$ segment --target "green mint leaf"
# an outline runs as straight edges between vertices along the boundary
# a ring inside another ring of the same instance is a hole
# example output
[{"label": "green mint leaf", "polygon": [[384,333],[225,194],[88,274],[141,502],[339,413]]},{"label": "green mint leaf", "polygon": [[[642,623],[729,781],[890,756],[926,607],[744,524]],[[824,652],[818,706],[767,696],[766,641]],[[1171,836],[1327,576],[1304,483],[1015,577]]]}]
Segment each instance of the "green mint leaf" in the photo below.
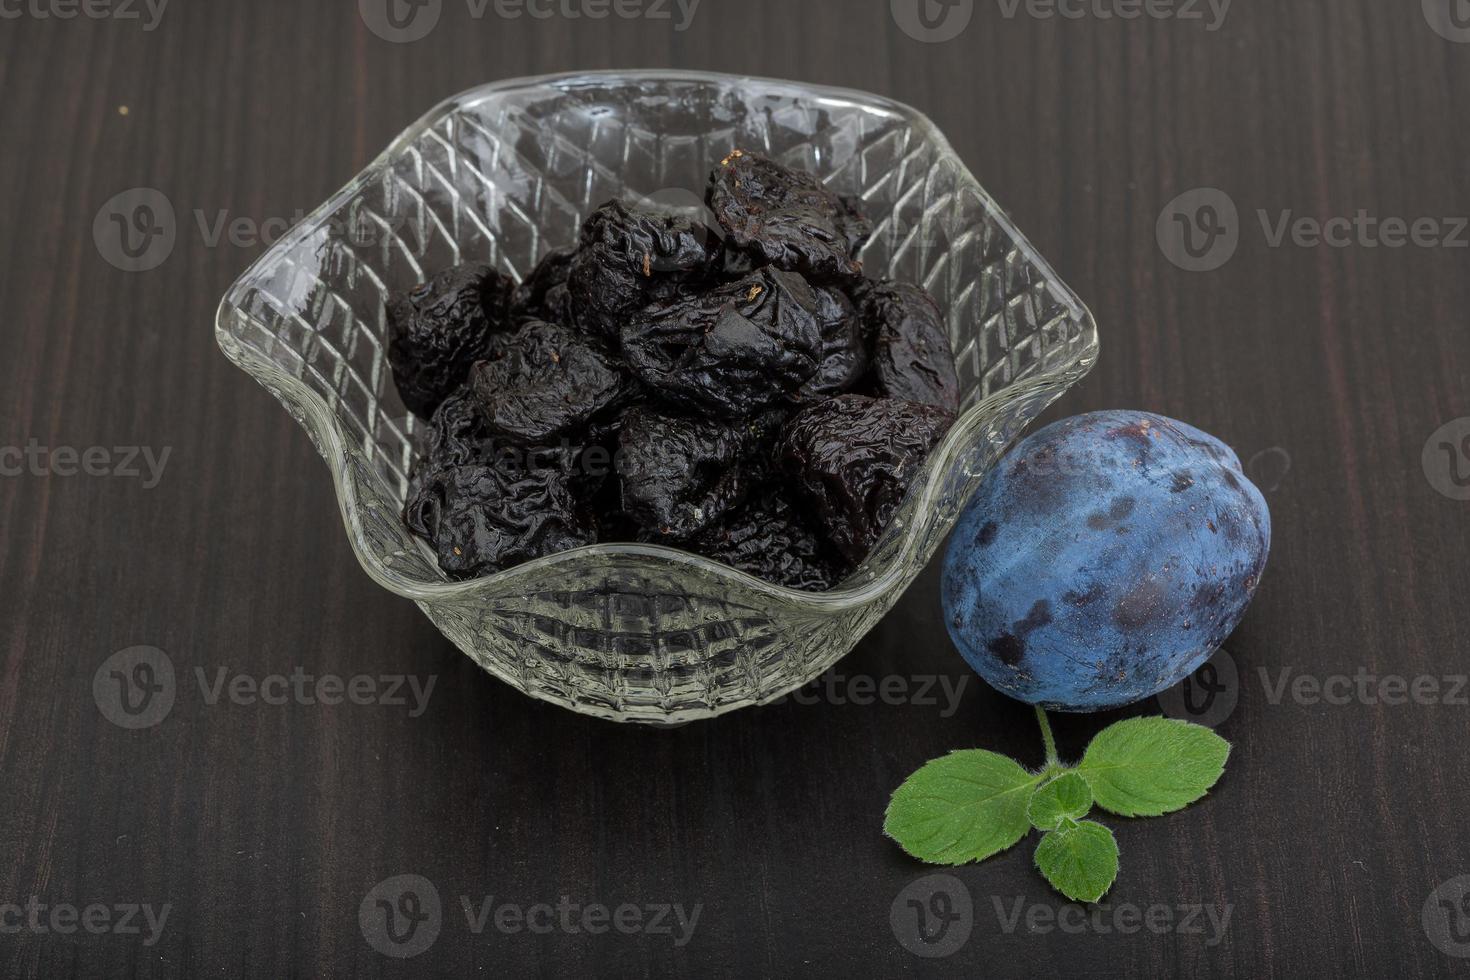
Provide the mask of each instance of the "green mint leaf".
[{"label": "green mint leaf", "polygon": [[884,832],[912,856],[930,863],[950,865],[982,860],[1015,844],[1030,831],[1026,808],[1033,788],[1042,778],[1025,770],[1012,759],[986,750],[964,750],[933,760],[916,771],[895,791],[885,814]]},{"label": "green mint leaf", "polygon": [[1087,781],[1098,806],[1122,816],[1155,816],[1179,810],[1203,797],[1222,775],[1230,749],[1229,743],[1208,728],[1179,720],[1160,717],[1138,717],[1115,723],[1095,736],[1075,770]]},{"label": "green mint leaf", "polygon": [[1093,806],[1093,795],[1085,780],[1075,772],[1067,772],[1034,789],[1028,807],[1028,818],[1033,826],[1042,831],[1055,830],[1062,826],[1064,821],[1071,822],[1086,816]]},{"label": "green mint leaf", "polygon": [[1035,852],[1036,867],[1058,891],[1073,901],[1093,903],[1101,899],[1115,880],[1119,868],[1118,849],[1113,833],[1106,827],[1093,821],[1067,822],[1071,825],[1045,833]]}]

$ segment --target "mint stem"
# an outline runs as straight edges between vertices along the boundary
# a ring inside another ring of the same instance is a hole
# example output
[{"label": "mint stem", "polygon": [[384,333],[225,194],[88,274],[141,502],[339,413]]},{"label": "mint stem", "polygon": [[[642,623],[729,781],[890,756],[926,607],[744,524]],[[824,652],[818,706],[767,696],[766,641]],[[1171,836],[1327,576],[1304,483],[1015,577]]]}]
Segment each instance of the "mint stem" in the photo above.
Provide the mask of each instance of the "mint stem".
[{"label": "mint stem", "polygon": [[1060,768],[1060,762],[1057,752],[1055,740],[1045,711],[1039,704],[1035,709],[1044,744],[1046,757],[1045,766],[1048,771]]}]

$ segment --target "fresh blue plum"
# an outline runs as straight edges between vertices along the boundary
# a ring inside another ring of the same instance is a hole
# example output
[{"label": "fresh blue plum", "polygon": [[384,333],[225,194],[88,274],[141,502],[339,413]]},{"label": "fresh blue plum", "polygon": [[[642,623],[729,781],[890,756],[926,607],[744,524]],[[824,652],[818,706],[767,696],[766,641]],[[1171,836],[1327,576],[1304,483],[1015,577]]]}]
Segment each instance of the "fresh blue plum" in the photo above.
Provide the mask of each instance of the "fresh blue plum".
[{"label": "fresh blue plum", "polygon": [[1218,440],[1189,425],[1162,416],[1132,411],[1105,411],[1056,422],[1019,443],[988,476],[956,527],[944,561],[942,591],[947,628],[966,661],[991,685],[1013,698],[1059,712],[1106,711],[1147,698],[1176,684],[1208,658],[1236,628],[1260,582],[1270,546],[1271,526],[1267,502],[1243,473],[1237,454]]}]

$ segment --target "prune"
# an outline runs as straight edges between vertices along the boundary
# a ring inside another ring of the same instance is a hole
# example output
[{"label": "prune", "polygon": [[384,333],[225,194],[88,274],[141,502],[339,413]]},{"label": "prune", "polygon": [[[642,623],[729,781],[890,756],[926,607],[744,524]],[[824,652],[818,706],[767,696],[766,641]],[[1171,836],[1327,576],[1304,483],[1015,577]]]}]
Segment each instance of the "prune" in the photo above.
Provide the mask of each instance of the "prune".
[{"label": "prune", "polygon": [[[423,449],[415,458],[409,472],[408,497],[414,497],[420,486],[449,469],[465,466],[485,464],[501,452],[517,452],[509,443],[496,437],[487,426],[480,401],[471,384],[467,382],[446,398],[434,415],[428,427]],[[572,475],[579,446],[564,442],[561,446],[525,448],[523,454],[536,453],[536,460]]]},{"label": "prune", "polygon": [[729,243],[751,254],[760,263],[802,273],[816,282],[858,276],[862,268],[856,257],[873,230],[854,200],[839,197],[811,175],[794,171],[758,155],[735,150],[712,174],[706,203],[728,235]]},{"label": "prune", "polygon": [[696,552],[762,579],[791,588],[817,592],[830,590],[846,576],[852,567],[830,549],[809,526],[801,513],[778,487],[766,486],[756,490],[748,502],[705,531],[687,546]]},{"label": "prune", "polygon": [[429,428],[425,450],[417,459],[411,473],[411,478],[428,469],[471,464],[480,459],[487,453],[493,451],[488,430],[485,425],[478,401],[471,386],[466,383],[449,395],[441,404],[434,414]]},{"label": "prune", "polygon": [[409,528],[433,545],[441,568],[453,578],[470,578],[490,574],[530,560],[596,542],[595,527],[590,517],[580,510],[562,467],[533,459],[525,451],[510,446],[477,463],[430,470],[418,482],[416,491],[407,504],[404,516]]},{"label": "prune", "polygon": [[535,444],[584,425],[615,403],[627,390],[629,382],[611,355],[602,349],[599,342],[575,330],[540,321],[530,321],[499,343],[488,358],[476,363],[470,375],[490,432],[521,444]]},{"label": "prune", "polygon": [[706,275],[718,241],[710,230],[684,216],[630,206],[615,200],[594,211],[581,228],[580,247],[571,262],[567,284],[572,311],[579,327],[591,333],[615,338],[626,315],[659,298],[658,287]]},{"label": "prune", "polygon": [[920,286],[894,281],[872,283],[864,292],[864,317],[874,338],[874,373],[879,390],[884,396],[933,406],[954,414],[958,414],[960,395],[954,355],[942,314],[934,300]]},{"label": "prune", "polygon": [[630,412],[620,434],[619,470],[622,478],[622,511],[657,538],[682,539],[698,533],[742,501],[753,483],[766,476],[766,459],[785,415],[779,409],[735,425],[703,419],[680,417],[645,407]]},{"label": "prune", "polygon": [[1264,498],[1247,479],[1235,454],[1218,440],[1184,423],[1146,413],[1110,411],[1078,416],[1050,425],[1021,442],[989,473],[955,529],[944,563],[941,589],[949,633],[970,665],[994,687],[1014,698],[1061,711],[1107,711],[1150,697],[1185,679],[1224,643],[1241,619],[1261,579],[1270,548],[1272,520]]},{"label": "prune", "polygon": [[797,390],[815,374],[822,347],[816,295],[801,276],[766,268],[740,281],[715,288],[690,298],[647,308],[627,320],[622,331],[622,348],[629,366],[658,396],[676,405],[726,418],[744,418]]},{"label": "prune", "polygon": [[889,399],[875,399],[849,393],[803,409],[788,422],[782,436],[781,465],[816,514],[828,538],[850,561],[862,561],[892,518],[924,460],[952,423],[951,415],[933,407]]},{"label": "prune", "polygon": [[839,290],[819,287],[814,290],[817,300],[817,313],[821,336],[820,363],[814,376],[792,397],[798,403],[816,402],[854,388],[866,375],[871,364],[863,320],[848,297]]},{"label": "prune", "polygon": [[512,282],[484,265],[466,264],[450,268],[390,299],[388,306],[388,359],[404,406],[420,418],[429,419],[441,402],[464,381],[474,362],[489,353],[493,332],[505,325]]},{"label": "prune", "polygon": [[405,524],[434,548],[440,567],[453,578],[471,578],[499,571],[525,561],[596,541],[591,518],[572,491],[580,460],[578,446],[521,448],[495,439],[486,426],[478,399],[468,384],[449,396],[434,416],[426,449],[412,467],[404,516]]},{"label": "prune", "polygon": [[574,249],[549,251],[513,291],[511,302],[511,316],[515,321],[542,320],[564,326],[571,326],[571,311],[567,283],[573,258],[576,253]]}]

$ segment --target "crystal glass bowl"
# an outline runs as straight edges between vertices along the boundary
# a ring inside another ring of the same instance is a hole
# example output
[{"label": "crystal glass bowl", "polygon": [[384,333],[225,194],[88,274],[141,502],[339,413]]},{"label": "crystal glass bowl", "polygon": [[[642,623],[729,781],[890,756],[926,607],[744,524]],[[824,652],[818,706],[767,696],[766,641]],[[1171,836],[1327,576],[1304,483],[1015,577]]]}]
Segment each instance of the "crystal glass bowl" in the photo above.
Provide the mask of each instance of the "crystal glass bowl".
[{"label": "crystal glass bowl", "polygon": [[[495,83],[452,98],[415,123],[361,174],[274,245],[228,291],[217,314],[217,340],[227,356],[269,390],[303,427],[330,467],[347,533],[363,568],[383,588],[415,601],[444,634],[492,675],[527,693],[577,711],[619,721],[676,724],[776,699],[818,676],[854,647],[927,563],[989,466],[1035,415],[1091,369],[1097,349],[1095,324],[1087,310],[990,199],[931,122],[911,108],[873,95],[777,81],[688,72],[642,71],[564,75]],[[574,243],[581,218],[606,200],[620,197],[697,205],[710,169],[733,148],[752,150],[815,173],[840,193],[861,195],[877,229],[862,258],[869,273],[923,283],[945,309],[964,391],[964,414],[936,451],[874,553],[838,589],[816,595],[775,586],[696,555],[645,544],[600,544],[550,556],[476,581],[450,582],[400,520],[410,463],[425,427],[402,408],[386,361],[384,298],[451,264],[477,259],[519,278],[548,250]]]}]

